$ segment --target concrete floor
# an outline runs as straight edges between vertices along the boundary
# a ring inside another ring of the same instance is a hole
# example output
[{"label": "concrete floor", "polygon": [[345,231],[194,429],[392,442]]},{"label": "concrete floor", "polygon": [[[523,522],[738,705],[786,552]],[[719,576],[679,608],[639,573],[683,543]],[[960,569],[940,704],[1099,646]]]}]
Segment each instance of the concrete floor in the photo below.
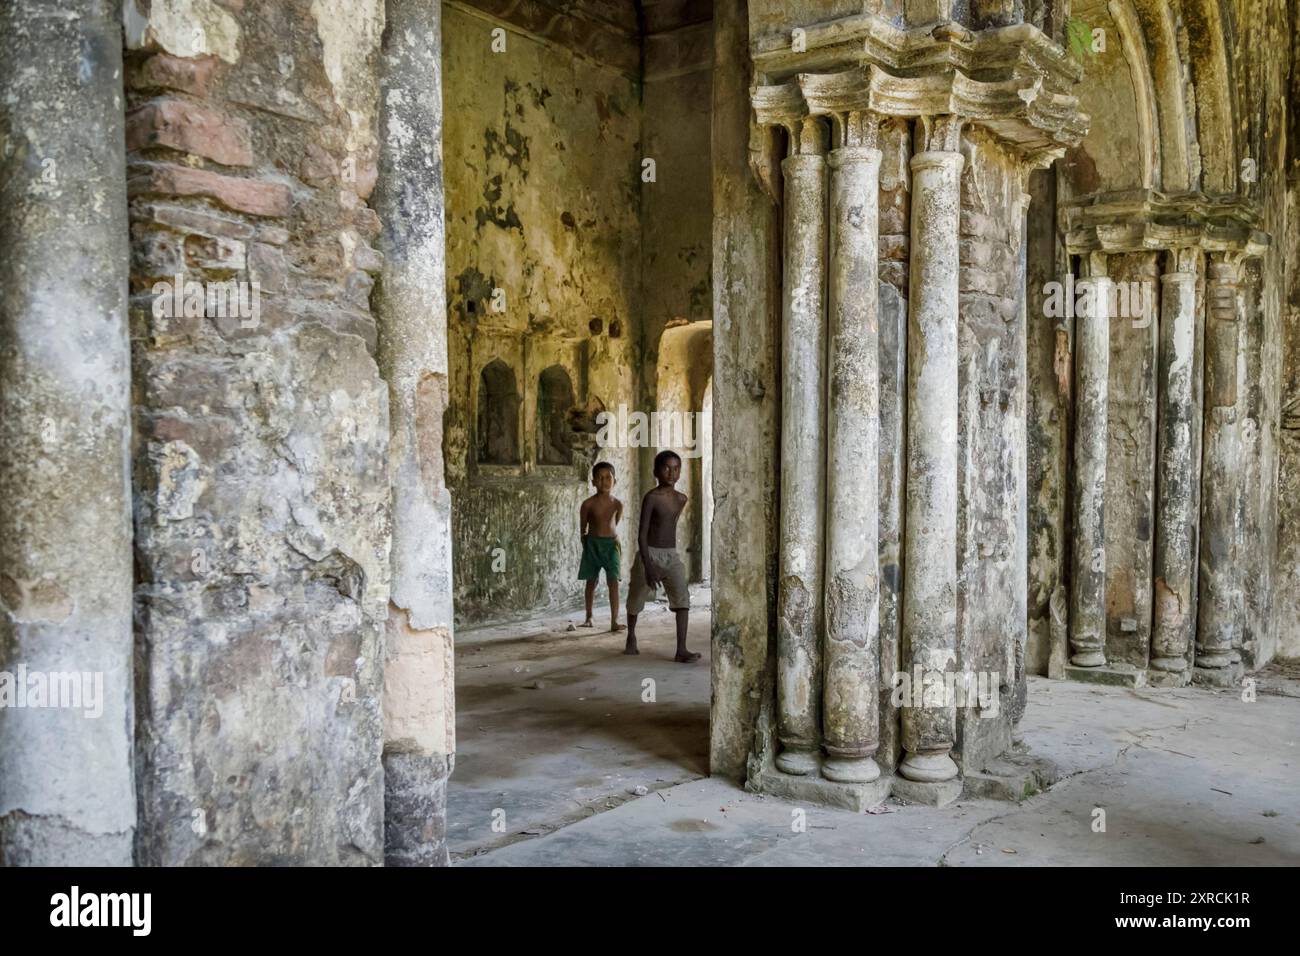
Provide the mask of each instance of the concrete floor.
[{"label": "concrete floor", "polygon": [[[693,584],[688,647],[703,654],[694,665],[675,664],[675,621],[665,604],[648,605],[638,621],[639,656],[623,656],[625,634],[609,634],[609,608],[596,608],[596,629],[565,629],[583,619],[582,612],[525,623],[459,631],[456,636],[457,754],[448,789],[448,839],[453,861],[546,833],[635,799],[638,786],[645,793],[707,776],[708,760],[710,607],[708,589]],[[652,688],[654,702],[644,700]]]},{"label": "concrete floor", "polygon": [[[1032,678],[1020,736],[1033,753],[1055,760],[1065,777],[1050,790],[1018,804],[968,799],[941,810],[888,800],[882,813],[864,814],[796,805],[747,793],[731,782],[706,778],[708,718],[708,607],[700,606],[692,616],[692,648],[706,654],[696,666],[672,663],[672,619],[666,609],[646,609],[639,658],[621,657],[622,635],[564,631],[566,618],[458,634],[458,754],[447,797],[452,858],[462,865],[908,865],[935,866],[1080,865],[1300,865],[1300,668],[1278,665],[1259,677],[1257,700],[1243,703],[1240,692],[1109,688]],[[655,680],[656,703],[640,700],[645,678]],[[1098,807],[1105,811],[1105,832],[1092,829]]]}]

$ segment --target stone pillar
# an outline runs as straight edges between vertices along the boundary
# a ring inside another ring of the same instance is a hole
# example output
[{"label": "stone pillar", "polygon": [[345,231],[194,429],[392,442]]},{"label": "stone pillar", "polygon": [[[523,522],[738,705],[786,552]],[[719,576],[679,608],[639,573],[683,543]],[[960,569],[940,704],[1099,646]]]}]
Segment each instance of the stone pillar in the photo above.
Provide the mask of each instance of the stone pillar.
[{"label": "stone pillar", "polygon": [[[55,11],[38,0],[10,0],[0,7],[0,122],[6,148],[0,152],[0,449],[0,665],[15,696],[0,706],[0,865],[95,866],[132,864],[136,811],[133,765],[132,533],[128,449],[130,429],[130,357],[126,321],[129,256],[126,190],[121,22],[112,0],[70,0]],[[54,695],[77,702],[78,706],[50,706]]]},{"label": "stone pillar", "polygon": [[827,175],[824,130],[820,121],[807,117],[790,130],[791,152],[783,162],[785,231],[784,308],[782,347],[781,526],[778,602],[778,734],[782,747],[775,764],[784,773],[803,775],[814,771],[819,744],[820,650],[825,473],[824,404],[826,321],[826,209]]},{"label": "stone pillar", "polygon": [[1110,282],[1105,254],[1093,254],[1087,270],[1093,289],[1083,314],[1076,316],[1076,387],[1075,458],[1070,629],[1071,663],[1079,667],[1097,667],[1105,664],[1106,621],[1104,600],[1105,582],[1104,507],[1108,442],[1109,315]]},{"label": "stone pillar", "polygon": [[[960,119],[945,117],[926,121],[928,148],[912,156],[912,198],[908,341],[908,457],[903,596],[903,643],[908,672],[930,674],[956,670],[958,466],[958,360],[960,187],[964,158],[960,150]],[[955,742],[956,714],[953,700],[923,707],[922,687],[912,686],[912,699],[902,709],[902,743],[906,754],[898,769],[907,780],[935,784],[955,778],[959,769],[950,755]]]},{"label": "stone pillar", "polygon": [[391,866],[447,865],[445,787],[454,757],[454,665],[449,493],[443,480],[442,421],[447,402],[447,351],[442,126],[440,0],[387,0],[380,124],[381,156],[372,204],[384,224],[378,246],[385,259],[374,299],[379,328],[379,363],[389,386],[391,437],[389,449],[393,515],[392,574],[384,677],[385,864]]},{"label": "stone pillar", "polygon": [[1194,617],[1192,601],[1196,554],[1199,463],[1192,458],[1199,397],[1195,394],[1196,312],[1196,286],[1200,252],[1195,247],[1169,252],[1169,271],[1161,276],[1159,376],[1158,496],[1154,566],[1154,601],[1150,664],[1151,670],[1170,674],[1174,683],[1185,683]]},{"label": "stone pillar", "polygon": [[[775,710],[765,691],[776,588],[779,399],[778,386],[781,299],[779,207],[764,185],[779,183],[779,155],[771,145],[751,152],[751,144],[771,144],[776,132],[756,124],[751,99],[748,0],[716,0],[713,6],[714,54],[710,146],[713,160],[712,229],[714,392],[714,484],[727,492],[716,499],[712,526],[720,532],[713,541],[712,694],[709,767],[713,775],[743,780],[755,739],[755,727]],[[751,169],[751,157],[762,157],[763,180]]]},{"label": "stone pillar", "polygon": [[1197,640],[1195,658],[1195,680],[1219,686],[1234,684],[1240,675],[1240,651],[1244,610],[1240,557],[1242,476],[1242,441],[1238,411],[1239,401],[1238,367],[1242,308],[1240,284],[1242,256],[1215,252],[1210,261],[1206,296],[1207,312],[1205,343],[1206,364],[1202,512]]},{"label": "stone pillar", "polygon": [[842,126],[842,145],[830,153],[829,314],[830,364],[829,388],[825,616],[823,730],[826,755],[821,774],[830,780],[849,783],[868,783],[881,775],[874,758],[879,744],[879,580],[878,525],[879,495],[878,216],[881,151],[877,148],[878,120],[869,114],[850,112]]}]

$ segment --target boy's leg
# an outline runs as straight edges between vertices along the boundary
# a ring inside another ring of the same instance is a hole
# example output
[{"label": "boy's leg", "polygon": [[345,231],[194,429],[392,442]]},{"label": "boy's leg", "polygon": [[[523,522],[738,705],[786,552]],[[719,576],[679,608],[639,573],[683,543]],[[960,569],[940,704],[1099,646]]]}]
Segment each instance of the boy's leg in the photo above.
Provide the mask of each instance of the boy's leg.
[{"label": "boy's leg", "polygon": [[683,663],[691,663],[700,659],[701,654],[690,652],[686,647],[690,602],[689,588],[685,566],[679,555],[675,554],[668,565],[665,583],[670,605],[675,615],[677,648],[674,660]]},{"label": "boy's leg", "polygon": [[585,621],[579,626],[586,627],[594,627],[593,620],[593,607],[594,595],[597,583],[597,578],[593,577],[585,582],[585,606],[586,614]]},{"label": "boy's leg", "polygon": [[610,594],[611,620],[611,633],[615,633],[624,629],[618,622],[619,606],[619,582],[617,578],[607,574],[607,582]]},{"label": "boy's leg", "polygon": [[631,655],[640,654],[637,645],[635,629],[637,617],[644,607],[649,591],[639,553],[633,561],[629,582],[629,591],[626,611],[627,629],[627,636],[624,654]]},{"label": "boy's leg", "polygon": [[696,652],[689,652],[686,646],[689,612],[689,608],[675,609],[677,650],[674,660],[678,662],[689,663],[699,660],[702,654]]}]

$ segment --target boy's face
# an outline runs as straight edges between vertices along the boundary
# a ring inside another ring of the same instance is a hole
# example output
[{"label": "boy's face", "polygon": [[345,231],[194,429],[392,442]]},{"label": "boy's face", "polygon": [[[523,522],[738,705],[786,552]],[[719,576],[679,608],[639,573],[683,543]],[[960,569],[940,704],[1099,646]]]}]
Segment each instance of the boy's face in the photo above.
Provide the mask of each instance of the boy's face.
[{"label": "boy's face", "polygon": [[673,457],[666,460],[660,467],[655,476],[663,483],[669,486],[673,486],[680,477],[681,463],[678,458]]},{"label": "boy's face", "polygon": [[602,469],[597,471],[593,478],[593,483],[598,492],[603,493],[608,493],[612,490],[616,483],[614,474],[608,469]]}]

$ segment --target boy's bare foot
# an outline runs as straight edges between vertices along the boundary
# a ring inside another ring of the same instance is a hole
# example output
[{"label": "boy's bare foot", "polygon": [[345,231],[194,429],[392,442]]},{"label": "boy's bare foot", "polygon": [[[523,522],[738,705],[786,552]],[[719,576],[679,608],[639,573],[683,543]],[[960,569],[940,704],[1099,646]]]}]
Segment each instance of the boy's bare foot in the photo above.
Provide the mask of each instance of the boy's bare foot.
[{"label": "boy's bare foot", "polygon": [[635,642],[630,640],[623,651],[623,655],[639,655],[639,651]]},{"label": "boy's bare foot", "polygon": [[616,633],[621,632],[626,629],[624,626],[616,622],[611,624],[610,633]]},{"label": "boy's bare foot", "polygon": [[678,652],[674,659],[675,662],[686,663],[692,663],[700,659],[701,654],[697,652],[686,652]]},{"label": "boy's bare foot", "polygon": [[578,626],[586,628],[593,628],[595,623],[589,618]]}]

